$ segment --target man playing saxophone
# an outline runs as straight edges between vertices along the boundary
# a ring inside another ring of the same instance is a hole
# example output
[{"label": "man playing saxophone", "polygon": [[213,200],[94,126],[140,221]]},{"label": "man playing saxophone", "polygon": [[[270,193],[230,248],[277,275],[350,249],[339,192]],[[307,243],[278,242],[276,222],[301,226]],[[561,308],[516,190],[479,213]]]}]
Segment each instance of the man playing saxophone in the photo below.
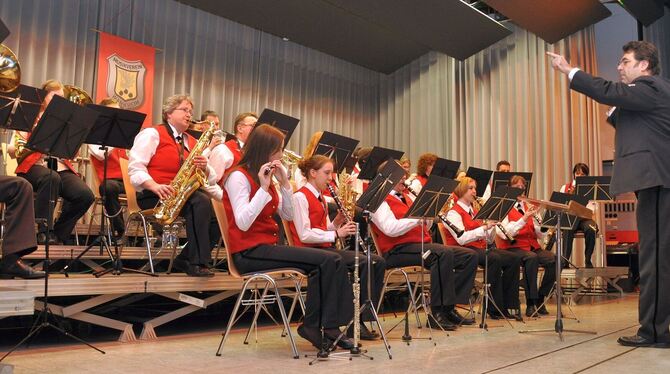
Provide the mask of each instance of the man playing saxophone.
[{"label": "man playing saxophone", "polygon": [[[172,95],[165,100],[162,110],[163,123],[144,129],[137,135],[129,155],[129,173],[132,185],[137,189],[137,204],[143,209],[154,208],[159,201],[174,197],[175,191],[170,184],[197,143],[196,139],[186,133],[193,114],[193,102],[188,95]],[[185,203],[179,214],[185,218],[188,244],[176,258],[174,264],[177,269],[184,271],[190,276],[214,276],[208,266],[211,256],[210,235],[218,235],[218,229],[212,215],[212,208],[208,195],[201,190],[196,190]],[[193,158],[194,167],[201,170],[207,175],[209,184],[216,184],[216,173],[209,165],[206,157],[199,155]]]}]

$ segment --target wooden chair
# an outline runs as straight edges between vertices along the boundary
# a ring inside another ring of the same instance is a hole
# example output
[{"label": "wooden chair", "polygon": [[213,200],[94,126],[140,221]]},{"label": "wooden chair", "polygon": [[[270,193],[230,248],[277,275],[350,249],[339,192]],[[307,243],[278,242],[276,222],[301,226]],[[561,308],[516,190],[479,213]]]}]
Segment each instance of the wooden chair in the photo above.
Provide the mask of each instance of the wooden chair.
[{"label": "wooden chair", "polygon": [[[233,257],[228,250],[230,241],[228,235],[228,222],[224,206],[220,201],[211,200],[226,249],[228,268],[230,275],[244,281],[242,289],[238,297],[224,333],[216,353],[217,356],[221,356],[224,345],[230,333],[231,328],[237,320],[237,316],[240,305],[253,305],[255,309],[254,322],[257,319],[263,306],[270,304],[276,303],[281,315],[284,328],[289,339],[294,359],[300,358],[297,350],[293,336],[291,332],[288,318],[286,314],[277,283],[280,280],[292,280],[296,288],[296,292],[300,293],[301,281],[307,276],[302,270],[293,268],[277,269],[242,274],[237,269]],[[259,284],[263,284],[263,291],[261,296],[248,299],[244,299],[244,295],[251,284]],[[268,295],[268,291],[274,292],[274,295]],[[248,338],[249,333],[248,331],[244,341]]]}]

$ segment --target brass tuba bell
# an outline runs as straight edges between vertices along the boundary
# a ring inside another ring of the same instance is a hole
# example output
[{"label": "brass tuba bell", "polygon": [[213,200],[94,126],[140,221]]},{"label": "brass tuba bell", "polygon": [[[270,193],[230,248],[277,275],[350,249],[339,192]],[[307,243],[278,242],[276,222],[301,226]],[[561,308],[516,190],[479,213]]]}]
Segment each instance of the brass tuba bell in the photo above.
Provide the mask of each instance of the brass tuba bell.
[{"label": "brass tuba bell", "polygon": [[20,78],[21,74],[20,67],[17,57],[8,47],[3,44],[0,44],[0,92],[6,93],[14,91],[20,84]]},{"label": "brass tuba bell", "polygon": [[89,94],[84,90],[78,87],[71,85],[64,85],[64,98],[81,106],[84,106],[88,104],[92,104],[93,102]]}]

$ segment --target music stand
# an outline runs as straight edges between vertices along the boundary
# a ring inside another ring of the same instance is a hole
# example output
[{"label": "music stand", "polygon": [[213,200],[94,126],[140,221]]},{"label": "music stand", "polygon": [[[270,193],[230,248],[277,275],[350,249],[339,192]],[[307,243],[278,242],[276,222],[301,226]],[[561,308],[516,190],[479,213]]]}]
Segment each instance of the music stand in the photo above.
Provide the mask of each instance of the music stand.
[{"label": "music stand", "polygon": [[[601,223],[600,207],[600,203],[614,200],[614,197],[610,193],[611,176],[580,176],[575,178],[576,183],[575,194],[581,196],[587,197],[591,201],[595,201],[595,210],[593,213],[593,217],[597,220],[597,224],[601,227],[605,226]],[[599,233],[601,254],[603,255],[603,266],[607,267],[607,260],[604,237]]]},{"label": "music stand", "polygon": [[28,132],[32,131],[33,126],[40,110],[41,104],[47,93],[45,90],[25,85],[21,85],[15,90],[8,93],[0,93],[0,127],[21,131]]},{"label": "music stand", "polygon": [[10,32],[9,30],[2,20],[0,18],[0,43],[1,43],[9,36]]},{"label": "music stand", "polygon": [[524,195],[529,196],[533,173],[531,172],[497,172],[497,171],[493,173],[492,192],[496,191],[497,188],[501,187],[508,186],[511,178],[516,175],[522,176],[526,181],[526,189]]},{"label": "music stand", "polygon": [[102,210],[103,215],[100,226],[98,237],[63,268],[62,272],[68,277],[68,269],[91,249],[99,244],[100,255],[105,249],[113,265],[112,268],[93,273],[97,277],[111,272],[117,275],[124,271],[153,275],[153,264],[150,258],[151,273],[133,269],[123,268],[119,253],[118,243],[113,244],[116,252],[112,253],[105,231],[106,218],[115,217],[107,214],[105,210],[106,196],[106,188],[109,147],[128,149],[132,147],[135,137],[140,131],[145,118],[147,114],[122,109],[92,104],[85,106],[100,114],[85,140],[86,144],[100,145],[100,149],[104,151],[102,190],[101,196],[103,209]]},{"label": "music stand", "polygon": [[[284,144],[284,149],[289,141],[300,120],[298,119],[270,109],[265,108],[262,112],[257,121],[257,125],[268,124],[278,129],[285,135]],[[251,131],[256,128],[256,125]]]},{"label": "music stand", "polygon": [[[516,203],[517,199],[524,191],[520,189],[511,187],[504,186],[495,190],[491,196],[480,209],[473,219],[492,222],[502,222]],[[488,303],[491,302],[500,315],[502,315],[507,323],[513,328],[513,326],[505,316],[506,315],[496,303],[490,289],[490,283],[488,279],[488,254],[495,248],[487,241],[487,246],[485,252],[484,285],[485,290],[484,297],[480,299],[481,321],[478,327],[488,331],[488,326],[486,322],[488,309]],[[502,230],[504,230],[501,225],[497,226]]]},{"label": "music stand", "polygon": [[334,161],[336,169],[335,171],[338,175],[345,169],[347,160],[349,160],[359,141],[355,139],[343,136],[326,131],[324,131],[313,153],[314,154],[324,155],[330,158]]},{"label": "music stand", "polygon": [[518,333],[549,332],[554,331],[559,334],[560,341],[563,341],[563,332],[573,332],[578,333],[597,334],[593,331],[573,330],[563,328],[562,313],[562,289],[560,279],[561,270],[562,236],[562,220],[565,215],[570,214],[582,218],[589,218],[592,213],[590,209],[573,200],[566,205],[547,201],[532,199],[522,196],[517,199],[539,208],[544,208],[552,211],[556,213],[556,239],[557,247],[555,264],[557,277],[554,284],[554,288],[556,295],[556,300],[557,308],[555,325],[554,329],[523,330]]},{"label": "music stand", "polygon": [[466,176],[471,178],[476,181],[476,186],[477,196],[480,197],[484,196],[486,190],[493,174],[493,171],[474,167],[469,167],[466,172]]},{"label": "music stand", "polygon": [[437,158],[434,164],[430,175],[433,175],[451,179],[455,179],[458,173],[461,163],[460,161],[456,161],[442,158]]},{"label": "music stand", "polygon": [[[75,156],[91,127],[98,117],[98,113],[90,109],[79,106],[55,94],[32,133],[26,148],[43,153],[49,157],[58,157],[66,159],[70,159]],[[52,217],[55,204],[55,196],[50,194],[45,247],[45,260],[44,264],[45,276],[43,307],[29,334],[4,355],[0,360],[1,361],[29,339],[45,328],[49,327],[103,354],[105,352],[49,322],[49,315],[53,315],[48,306],[48,287],[50,259],[49,254],[49,237],[53,226]],[[52,191],[50,178],[49,192]]]}]

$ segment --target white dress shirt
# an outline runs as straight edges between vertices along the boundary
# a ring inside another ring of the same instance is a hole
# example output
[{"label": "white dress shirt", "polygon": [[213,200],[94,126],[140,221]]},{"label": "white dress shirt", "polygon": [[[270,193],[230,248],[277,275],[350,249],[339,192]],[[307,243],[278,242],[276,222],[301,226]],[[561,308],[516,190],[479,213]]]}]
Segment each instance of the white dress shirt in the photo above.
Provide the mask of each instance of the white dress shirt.
[{"label": "white dress shirt", "polygon": [[[327,230],[325,231],[321,229],[311,227],[309,215],[309,204],[307,198],[303,192],[300,191],[293,194],[292,199],[294,211],[293,220],[296,230],[301,242],[306,243],[333,243],[336,238],[335,227],[328,217],[327,207],[323,206],[326,210]],[[306,187],[314,196],[318,198],[321,194],[311,183],[307,183]]]},{"label": "white dress shirt", "polygon": [[[507,233],[513,237],[515,237],[518,233],[525,225],[527,221],[523,217],[517,221],[509,221],[509,216],[507,216],[501,223]],[[538,224],[535,219],[531,217],[533,224],[536,238],[538,241],[542,239],[545,234],[541,232],[541,228]],[[526,210],[520,202],[517,202],[512,209],[517,209],[517,210],[521,207],[525,212]],[[497,235],[503,239],[508,239],[500,230],[496,229]]]},{"label": "white dress shirt", "polygon": [[[472,242],[480,240],[487,240],[488,243],[492,243],[494,239],[495,228],[492,228],[487,231],[484,225],[472,230],[466,230],[461,215],[453,209],[448,211],[447,218],[453,225],[464,231],[462,235],[458,238],[448,225],[444,225],[454,238],[455,238],[459,245],[464,246]],[[465,203],[459,199],[456,204],[462,207],[467,212],[473,212],[471,205]]]},{"label": "white dress shirt", "polygon": [[[240,171],[236,170],[229,175],[225,182],[224,187],[229,197],[234,215],[235,222],[238,228],[243,231],[247,231],[251,226],[265,206],[272,200],[271,194],[260,187],[252,198],[250,198],[251,186],[245,174]],[[279,194],[278,213],[284,219],[289,220],[293,220],[292,194],[294,193],[290,187],[286,189],[280,188]]]},{"label": "white dress shirt", "polygon": [[[160,136],[157,129],[150,127],[142,130],[136,137],[132,148],[129,153],[129,174],[131,183],[135,188],[137,192],[144,191],[142,184],[149,180],[153,180],[148,171],[147,166],[156,152],[157,147],[160,142]],[[217,180],[215,170],[208,164],[208,180],[210,185],[216,184]],[[171,131],[175,139],[183,134],[170,124]],[[184,140],[184,145],[187,151],[189,148],[188,141]]]},{"label": "white dress shirt", "polygon": [[[375,213],[371,214],[371,220],[386,236],[393,237],[398,237],[403,235],[416,227],[421,225],[421,220],[415,219],[403,218],[397,219],[386,201],[384,201],[380,206]],[[389,194],[400,201],[400,198],[393,189]],[[426,228],[430,227],[426,224]]]},{"label": "white dress shirt", "polygon": [[214,147],[208,155],[209,163],[215,172],[216,180],[219,181],[223,176],[226,170],[232,166],[234,159],[233,153],[231,151],[225,143],[221,143]]}]

